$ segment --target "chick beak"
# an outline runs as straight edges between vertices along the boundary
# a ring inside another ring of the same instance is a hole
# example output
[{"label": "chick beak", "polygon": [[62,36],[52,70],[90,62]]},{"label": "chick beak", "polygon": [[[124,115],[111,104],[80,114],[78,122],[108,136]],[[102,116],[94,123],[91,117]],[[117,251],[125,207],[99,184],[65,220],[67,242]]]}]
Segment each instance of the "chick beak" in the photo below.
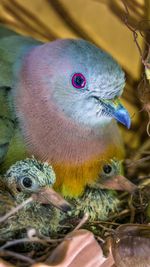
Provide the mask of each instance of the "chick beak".
[{"label": "chick beak", "polygon": [[137,186],[130,181],[125,177],[121,175],[116,175],[118,176],[115,176],[107,180],[103,181],[101,181],[101,185],[103,185],[99,187],[107,189],[112,189],[122,191],[126,191],[130,193],[132,193],[137,190]]},{"label": "chick beak", "polygon": [[114,98],[116,99],[111,100],[113,99],[109,99],[105,100],[107,99],[100,100],[106,112],[107,113],[109,114],[119,122],[126,126],[129,130],[131,123],[131,121],[130,116],[128,112],[121,103],[119,99],[120,98]]},{"label": "chick beak", "polygon": [[37,193],[32,195],[34,199],[35,200],[43,204],[51,204],[55,207],[59,209],[64,212],[71,210],[71,205],[59,194],[52,188],[46,188],[48,187],[40,189]]}]

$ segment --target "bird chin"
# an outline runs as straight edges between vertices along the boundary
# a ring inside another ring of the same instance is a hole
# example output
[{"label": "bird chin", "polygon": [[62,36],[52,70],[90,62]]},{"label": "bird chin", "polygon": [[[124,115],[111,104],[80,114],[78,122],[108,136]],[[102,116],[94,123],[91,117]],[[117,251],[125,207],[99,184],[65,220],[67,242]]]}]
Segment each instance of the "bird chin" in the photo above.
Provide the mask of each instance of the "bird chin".
[{"label": "bird chin", "polygon": [[109,116],[102,116],[98,118],[97,116],[94,120],[94,118],[88,121],[88,126],[92,127],[90,128],[95,127],[99,127],[97,128],[104,126],[105,126],[110,123],[110,122],[113,118]]},{"label": "bird chin", "polygon": [[83,118],[79,120],[78,118],[77,122],[78,124],[82,126],[81,127],[93,128],[97,127],[95,128],[99,127],[98,128],[102,126],[104,126],[110,123],[110,122],[113,118],[109,116],[102,116],[102,115],[98,117],[97,115],[92,115],[94,116],[90,116],[86,118],[81,117]]},{"label": "bird chin", "polygon": [[108,116],[104,115],[106,116],[101,116],[99,119],[99,124],[104,125],[105,127],[105,125],[110,123],[110,122],[113,118],[110,116]]}]

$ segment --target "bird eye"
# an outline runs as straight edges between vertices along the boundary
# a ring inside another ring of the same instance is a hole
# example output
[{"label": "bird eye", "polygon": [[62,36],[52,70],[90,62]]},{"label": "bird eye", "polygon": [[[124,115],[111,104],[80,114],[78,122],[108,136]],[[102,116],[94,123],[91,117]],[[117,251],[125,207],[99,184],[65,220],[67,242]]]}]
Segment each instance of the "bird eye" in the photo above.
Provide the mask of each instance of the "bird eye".
[{"label": "bird eye", "polygon": [[21,190],[19,191],[24,191],[35,192],[39,189],[39,185],[35,180],[35,179],[25,176],[26,177],[23,177],[19,178],[18,184],[17,188]]},{"label": "bird eye", "polygon": [[110,174],[112,172],[112,168],[111,165],[107,164],[103,166],[103,172],[106,174]]},{"label": "bird eye", "polygon": [[31,188],[32,186],[32,180],[28,177],[26,177],[22,179],[22,183],[25,188]]},{"label": "bird eye", "polygon": [[72,78],[72,84],[75,88],[82,89],[84,88],[86,84],[86,80],[83,74],[79,73],[75,73]]}]

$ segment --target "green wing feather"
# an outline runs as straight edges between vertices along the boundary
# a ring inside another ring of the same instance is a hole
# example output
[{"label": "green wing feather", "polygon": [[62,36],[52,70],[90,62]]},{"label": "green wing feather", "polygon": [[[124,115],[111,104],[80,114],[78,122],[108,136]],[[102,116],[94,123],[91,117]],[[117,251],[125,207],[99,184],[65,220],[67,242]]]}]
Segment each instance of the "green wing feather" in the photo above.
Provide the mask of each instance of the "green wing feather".
[{"label": "green wing feather", "polygon": [[14,71],[14,67],[16,64],[18,68],[21,62],[23,57],[28,50],[33,46],[41,43],[31,38],[21,36],[10,30],[0,25],[0,163],[4,162],[1,167],[1,171],[9,166],[17,160],[24,158],[26,156],[25,147],[19,129],[18,124],[15,113],[13,109],[13,103],[11,95],[15,78]]},{"label": "green wing feather", "polygon": [[21,36],[5,28],[0,26],[0,87],[4,86],[8,86],[12,87],[13,80],[14,76],[14,67],[15,63],[19,64],[26,52],[33,46],[42,43],[31,38]]}]

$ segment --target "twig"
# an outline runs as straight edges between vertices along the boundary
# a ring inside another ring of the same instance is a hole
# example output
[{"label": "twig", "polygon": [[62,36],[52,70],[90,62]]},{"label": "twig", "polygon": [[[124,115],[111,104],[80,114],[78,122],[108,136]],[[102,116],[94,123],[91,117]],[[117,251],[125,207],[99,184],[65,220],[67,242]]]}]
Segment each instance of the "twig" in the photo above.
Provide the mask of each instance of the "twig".
[{"label": "twig", "polygon": [[87,221],[89,217],[89,216],[86,212],[83,217],[79,223],[74,229],[73,231],[77,230],[83,226],[83,223],[84,225]]},{"label": "twig", "polygon": [[26,205],[33,201],[33,198],[31,197],[29,198],[21,203],[21,204],[16,207],[15,207],[9,211],[9,212],[4,215],[5,216],[0,217],[0,223],[4,222],[6,220],[12,215],[19,211],[21,209]]},{"label": "twig", "polygon": [[144,150],[150,149],[150,139],[149,139],[145,141],[136,153],[133,159],[131,160],[135,161],[139,159],[140,159],[141,155],[146,151]]},{"label": "twig", "polygon": [[135,166],[142,165],[140,164],[146,161],[149,161],[150,160],[150,156],[145,156],[147,157],[144,157],[135,161],[133,161],[127,164],[128,169],[129,168],[133,166]]},{"label": "twig", "polygon": [[107,221],[93,221],[92,224],[104,224],[113,225],[111,226],[116,225],[117,226],[121,224],[113,222]]},{"label": "twig", "polygon": [[127,3],[126,4],[125,0],[121,0],[122,4],[123,4],[127,15],[129,16],[129,11]]},{"label": "twig", "polygon": [[95,235],[96,239],[102,243],[103,245],[105,242],[106,241],[99,236]]},{"label": "twig", "polygon": [[150,137],[150,113],[147,111],[149,119],[148,123],[147,124],[146,130],[149,137]]},{"label": "twig", "polygon": [[99,224],[99,228],[100,227],[106,231],[112,232],[116,231],[111,228],[106,227],[101,224]]},{"label": "twig", "polygon": [[14,257],[20,260],[22,260],[29,263],[30,264],[34,264],[35,262],[35,261],[28,257],[18,253],[12,251],[2,250],[4,251],[0,251],[0,255],[4,257],[5,256],[9,256]]},{"label": "twig", "polygon": [[130,210],[128,209],[124,209],[124,210],[117,214],[113,215],[110,217],[109,216],[109,220],[115,219],[119,218],[119,219],[123,216],[129,214],[130,214]]},{"label": "twig", "polygon": [[43,25],[42,21],[37,18],[36,17],[32,11],[19,4],[19,3],[13,0],[10,2],[12,3],[7,3],[3,1],[2,4],[5,9],[9,14],[13,16],[13,18],[17,19],[18,22],[24,26],[26,26],[31,32],[31,29],[34,34],[34,32],[42,36],[48,40],[55,40],[57,36],[44,24]]},{"label": "twig", "polygon": [[58,243],[64,240],[64,238],[53,239],[46,236],[40,234],[40,236],[38,237],[40,237],[44,240],[49,243]]},{"label": "twig", "polygon": [[134,222],[135,214],[135,210],[136,210],[132,203],[133,199],[133,197],[131,194],[128,199],[128,205],[130,209],[130,223],[133,223]]},{"label": "twig", "polygon": [[7,242],[7,243],[0,247],[0,251],[7,248],[11,246],[14,246],[18,244],[25,243],[32,243],[36,242],[34,243],[39,243],[45,246],[48,246],[47,242],[43,240],[38,238],[39,237],[35,237],[31,239],[27,238],[18,239],[10,241]]},{"label": "twig", "polygon": [[[142,62],[145,67],[150,68],[150,63],[149,65],[148,60],[150,56],[150,45],[146,40],[144,36],[141,31],[133,27],[129,24],[129,19],[130,15],[128,7],[128,5],[129,4],[131,3],[129,1],[127,5],[125,0],[121,0],[121,1],[123,4],[125,9],[124,22],[128,29],[132,32],[134,41],[138,49],[141,59]],[[144,53],[143,53],[141,48],[139,44],[137,38],[138,40],[138,33],[140,33],[140,34],[144,40],[145,43],[148,47],[148,52],[146,57],[144,60]]]}]

